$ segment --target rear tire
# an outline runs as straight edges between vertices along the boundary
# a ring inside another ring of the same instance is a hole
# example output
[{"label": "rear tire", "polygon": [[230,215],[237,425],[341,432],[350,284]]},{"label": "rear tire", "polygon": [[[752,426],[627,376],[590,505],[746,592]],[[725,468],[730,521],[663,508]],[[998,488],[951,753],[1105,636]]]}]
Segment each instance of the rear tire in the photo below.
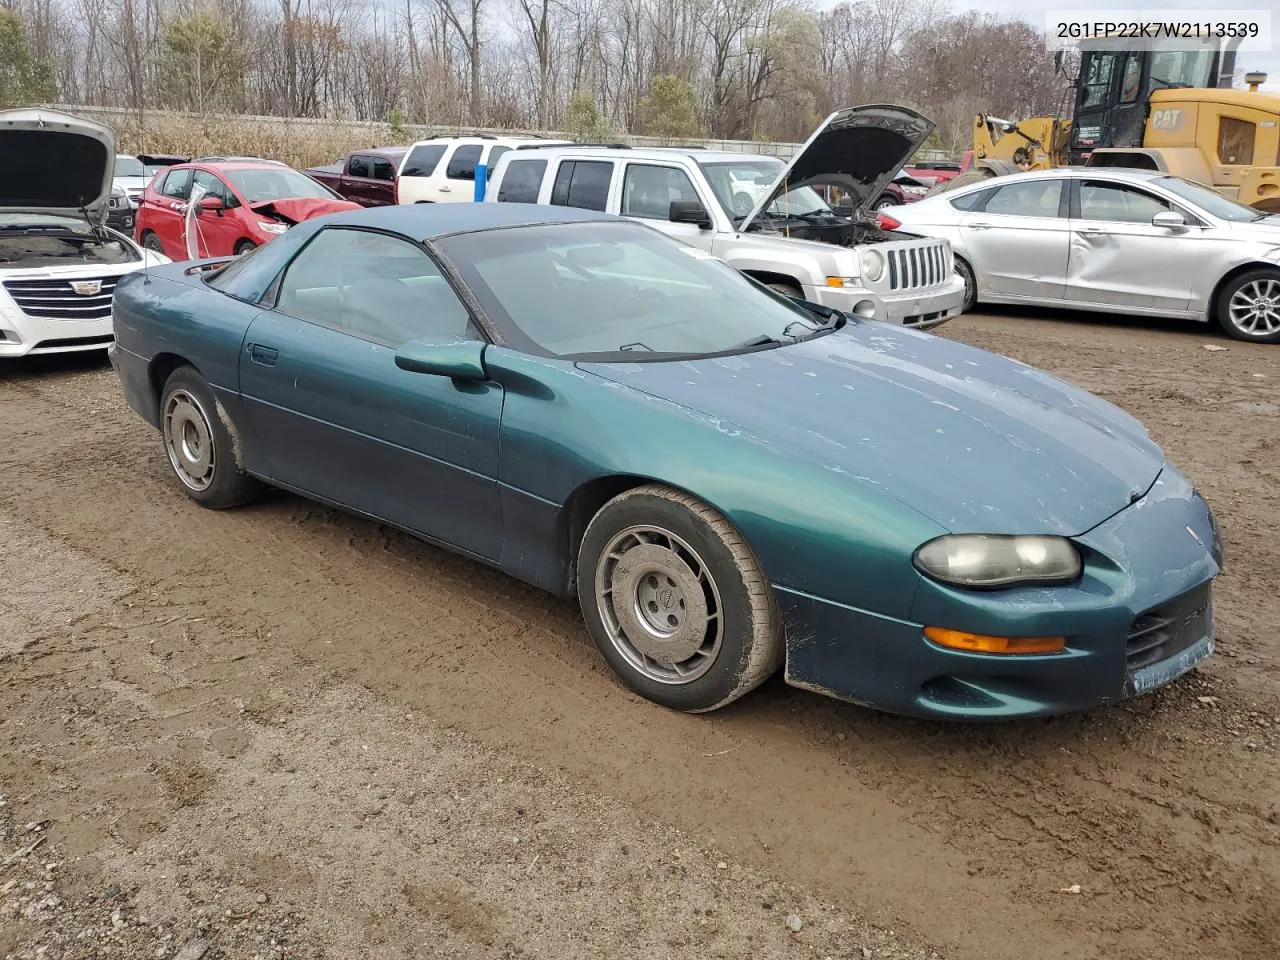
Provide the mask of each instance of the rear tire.
[{"label": "rear tire", "polygon": [[1216,316],[1219,324],[1229,337],[1248,342],[1269,344],[1280,343],[1280,269],[1262,267],[1247,271],[1227,283],[1219,293],[1216,304]]},{"label": "rear tire", "polygon": [[627,687],[657,704],[688,712],[705,712],[724,706],[762,683],[781,665],[784,653],[783,633],[773,592],[752,550],[725,517],[692,496],[656,483],[626,491],[603,506],[587,526],[578,555],[577,586],[583,617],[599,651]]},{"label": "rear tire", "polygon": [[183,366],[174,371],[165,383],[161,398],[161,434],[167,460],[183,491],[200,505],[213,509],[222,509],[249,502],[261,492],[263,485],[243,470],[239,457],[239,445],[233,438],[234,429],[203,377],[191,366]]}]

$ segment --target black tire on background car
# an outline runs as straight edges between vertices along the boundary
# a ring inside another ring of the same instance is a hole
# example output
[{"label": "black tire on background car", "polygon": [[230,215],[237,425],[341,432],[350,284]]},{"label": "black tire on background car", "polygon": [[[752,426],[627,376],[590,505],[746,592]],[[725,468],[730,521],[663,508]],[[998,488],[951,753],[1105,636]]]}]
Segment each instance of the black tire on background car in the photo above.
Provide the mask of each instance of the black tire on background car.
[{"label": "black tire on background car", "polygon": [[954,260],[955,271],[964,282],[964,297],[961,310],[962,314],[969,311],[976,305],[976,280],[972,268],[963,258],[955,255]]},{"label": "black tire on background car", "polygon": [[771,282],[766,284],[768,288],[783,296],[795,299],[804,299],[803,291],[797,286],[782,282]]},{"label": "black tire on background car", "polygon": [[885,194],[878,198],[875,207],[877,211],[887,209],[894,206],[900,205],[899,201],[890,194]]},{"label": "black tire on background car", "polygon": [[694,497],[663,485],[649,484],[622,493],[603,506],[586,528],[577,560],[577,587],[583,616],[597,648],[626,686],[654,703],[689,712],[704,712],[726,705],[762,683],[781,665],[784,652],[783,632],[773,592],[752,550],[726,518]]},{"label": "black tire on background car", "polygon": [[262,484],[242,470],[231,428],[205,379],[191,366],[183,366],[175,370],[165,383],[161,397],[161,434],[166,457],[184,492],[199,504],[212,509],[223,509],[250,501],[261,492]]},{"label": "black tire on background car", "polygon": [[251,240],[245,239],[238,242],[234,248],[234,255],[240,256],[256,248],[257,245]]},{"label": "black tire on background car", "polygon": [[1244,341],[1259,343],[1280,343],[1280,268],[1261,267],[1244,272],[1228,281],[1219,292],[1215,306],[1218,323],[1229,336]]},{"label": "black tire on background car", "polygon": [[997,174],[988,168],[978,167],[963,172],[948,180],[939,180],[928,192],[926,196],[930,197],[935,195],[994,178]]},{"label": "black tire on background car", "polygon": [[142,235],[141,242],[142,247],[146,249],[154,252],[163,254],[163,246],[157,234],[151,231],[147,231]]}]

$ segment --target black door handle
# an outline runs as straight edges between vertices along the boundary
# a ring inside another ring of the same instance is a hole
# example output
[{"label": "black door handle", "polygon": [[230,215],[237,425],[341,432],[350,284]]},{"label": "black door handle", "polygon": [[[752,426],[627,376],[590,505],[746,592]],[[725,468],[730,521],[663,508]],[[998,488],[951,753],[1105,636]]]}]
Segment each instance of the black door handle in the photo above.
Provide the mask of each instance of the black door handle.
[{"label": "black door handle", "polygon": [[252,361],[267,366],[274,366],[278,358],[278,349],[254,343],[249,344],[250,357]]}]

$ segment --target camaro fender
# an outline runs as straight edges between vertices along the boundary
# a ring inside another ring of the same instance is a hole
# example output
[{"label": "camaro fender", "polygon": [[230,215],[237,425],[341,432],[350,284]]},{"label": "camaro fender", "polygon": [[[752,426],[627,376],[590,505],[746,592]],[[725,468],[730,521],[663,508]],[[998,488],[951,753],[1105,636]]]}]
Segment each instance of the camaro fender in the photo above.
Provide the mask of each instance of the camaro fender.
[{"label": "camaro fender", "polygon": [[569,592],[574,561],[571,524],[575,499],[602,483],[657,481],[694,494],[725,515],[745,537],[780,594],[831,597],[892,616],[907,616],[920,579],[909,559],[917,545],[946,531],[873,485],[819,463],[803,462],[736,425],[704,416],[679,405],[603,379],[566,362],[525,356],[497,346],[486,349],[486,366],[506,390],[501,434],[500,483],[506,535],[501,565],[514,574],[558,592]]}]

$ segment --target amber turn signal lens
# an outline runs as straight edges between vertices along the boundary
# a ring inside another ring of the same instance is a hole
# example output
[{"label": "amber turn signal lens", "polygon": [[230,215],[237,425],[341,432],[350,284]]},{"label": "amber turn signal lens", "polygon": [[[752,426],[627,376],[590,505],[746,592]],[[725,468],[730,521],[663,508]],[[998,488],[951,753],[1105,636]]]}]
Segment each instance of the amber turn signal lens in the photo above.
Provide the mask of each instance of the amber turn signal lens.
[{"label": "amber turn signal lens", "polygon": [[1048,654],[1062,652],[1065,648],[1065,637],[1002,637],[982,635],[946,628],[929,626],[924,629],[925,636],[934,643],[947,648],[973,652],[993,654]]}]

